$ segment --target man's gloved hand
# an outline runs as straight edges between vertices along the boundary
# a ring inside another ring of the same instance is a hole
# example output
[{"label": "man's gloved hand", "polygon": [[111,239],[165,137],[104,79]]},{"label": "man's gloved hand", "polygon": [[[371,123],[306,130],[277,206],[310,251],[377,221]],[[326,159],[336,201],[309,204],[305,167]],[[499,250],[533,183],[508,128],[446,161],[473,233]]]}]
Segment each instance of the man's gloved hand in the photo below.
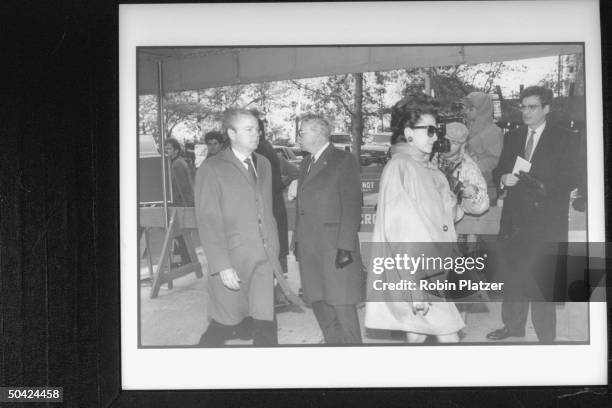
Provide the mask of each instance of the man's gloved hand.
[{"label": "man's gloved hand", "polygon": [[345,267],[353,262],[353,259],[350,251],[341,249],[337,249],[337,252],[335,262],[335,266],[338,270]]},{"label": "man's gloved hand", "polygon": [[522,182],[527,186],[532,189],[536,191],[536,193],[542,196],[546,196],[546,189],[544,184],[540,181],[528,173],[521,170],[517,176],[521,182]]}]

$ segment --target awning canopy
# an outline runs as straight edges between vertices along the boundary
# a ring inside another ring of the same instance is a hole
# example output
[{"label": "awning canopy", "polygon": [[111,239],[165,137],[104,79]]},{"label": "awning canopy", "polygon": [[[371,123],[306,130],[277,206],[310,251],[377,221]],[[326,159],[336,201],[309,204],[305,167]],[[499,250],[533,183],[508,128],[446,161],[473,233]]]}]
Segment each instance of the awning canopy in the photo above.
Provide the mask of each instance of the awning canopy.
[{"label": "awning canopy", "polygon": [[582,44],[557,44],[436,45],[420,46],[319,46],[297,47],[254,47],[236,48],[208,47],[204,48],[190,47],[143,47],[138,49],[138,94],[157,94],[157,64],[160,60],[163,65],[163,84],[165,93],[218,87],[232,85],[324,76],[334,74],[365,72],[420,67],[483,63],[579,53],[583,52]]}]

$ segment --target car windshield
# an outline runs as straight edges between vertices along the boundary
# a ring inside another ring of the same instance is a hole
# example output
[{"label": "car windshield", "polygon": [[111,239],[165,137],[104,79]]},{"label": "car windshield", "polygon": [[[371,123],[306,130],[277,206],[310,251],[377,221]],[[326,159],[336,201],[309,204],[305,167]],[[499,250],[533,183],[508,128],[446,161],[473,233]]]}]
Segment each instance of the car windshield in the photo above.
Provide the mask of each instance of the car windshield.
[{"label": "car windshield", "polygon": [[332,143],[337,143],[350,144],[352,143],[351,136],[348,134],[333,134],[332,133],[331,138]]},{"label": "car windshield", "polygon": [[371,136],[371,143],[384,144],[390,144],[391,139],[391,135],[385,134],[375,134]]}]

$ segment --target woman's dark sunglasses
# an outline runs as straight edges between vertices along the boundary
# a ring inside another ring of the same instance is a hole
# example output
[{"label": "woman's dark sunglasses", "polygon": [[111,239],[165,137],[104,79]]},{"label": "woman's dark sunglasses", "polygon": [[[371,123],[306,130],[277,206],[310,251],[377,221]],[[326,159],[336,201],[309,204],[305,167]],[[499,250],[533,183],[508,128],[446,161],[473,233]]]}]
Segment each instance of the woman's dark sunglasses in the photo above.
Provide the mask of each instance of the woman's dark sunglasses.
[{"label": "woman's dark sunglasses", "polygon": [[438,127],[431,125],[427,125],[429,126],[413,126],[412,129],[427,129],[427,134],[430,138],[435,136],[441,134],[441,129],[437,128]]}]

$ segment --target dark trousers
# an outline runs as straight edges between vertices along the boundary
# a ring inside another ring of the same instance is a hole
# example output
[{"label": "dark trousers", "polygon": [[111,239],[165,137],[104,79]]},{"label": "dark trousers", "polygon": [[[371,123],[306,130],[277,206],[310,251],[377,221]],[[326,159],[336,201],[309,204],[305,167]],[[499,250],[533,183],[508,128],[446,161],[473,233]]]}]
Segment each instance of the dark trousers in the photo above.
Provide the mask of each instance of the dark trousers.
[{"label": "dark trousers", "polygon": [[[511,244],[504,257],[504,265],[505,271],[503,275],[504,287],[504,297],[502,305],[502,322],[509,331],[516,334],[524,334],[530,304],[532,322],[539,341],[543,343],[552,343],[556,335],[556,309],[554,300],[549,294],[545,294],[547,287],[555,285],[554,276],[546,273],[551,267],[543,263],[541,255],[542,247],[532,242],[520,244]],[[538,279],[538,274],[545,274],[545,279]]]},{"label": "dark trousers", "polygon": [[330,305],[322,301],[312,302],[313,311],[324,336],[325,343],[330,344],[341,344],[362,343],[361,331],[355,305]]},{"label": "dark trousers", "polygon": [[240,323],[236,325],[224,325],[212,319],[207,329],[202,335],[198,345],[201,347],[222,347],[227,340],[237,338],[244,340],[252,338],[254,346],[263,347],[275,346],[278,345],[277,328],[276,317],[273,321],[259,320],[248,317]]},{"label": "dark trousers", "polygon": [[513,333],[524,333],[529,307],[531,304],[531,314],[532,322],[538,338],[541,343],[550,343],[554,342],[556,331],[556,311],[554,302],[531,302],[527,300],[522,302],[512,301],[504,301],[502,304],[502,320],[506,328]]}]

